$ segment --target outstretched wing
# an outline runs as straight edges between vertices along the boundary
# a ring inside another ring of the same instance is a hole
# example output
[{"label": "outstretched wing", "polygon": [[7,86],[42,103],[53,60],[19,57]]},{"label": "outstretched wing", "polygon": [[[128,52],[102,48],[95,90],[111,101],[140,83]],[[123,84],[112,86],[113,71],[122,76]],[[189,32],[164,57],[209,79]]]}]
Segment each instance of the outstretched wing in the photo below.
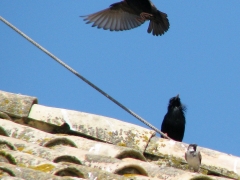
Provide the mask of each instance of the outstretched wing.
[{"label": "outstretched wing", "polygon": [[96,27],[101,28],[105,30],[116,31],[120,31],[127,30],[138,27],[139,26],[144,23],[144,20],[140,20],[142,19],[138,15],[131,11],[130,7],[124,1],[122,2],[116,3],[112,5],[108,8],[104,10],[85,16],[82,16],[87,23],[93,23],[92,27],[98,26]]}]

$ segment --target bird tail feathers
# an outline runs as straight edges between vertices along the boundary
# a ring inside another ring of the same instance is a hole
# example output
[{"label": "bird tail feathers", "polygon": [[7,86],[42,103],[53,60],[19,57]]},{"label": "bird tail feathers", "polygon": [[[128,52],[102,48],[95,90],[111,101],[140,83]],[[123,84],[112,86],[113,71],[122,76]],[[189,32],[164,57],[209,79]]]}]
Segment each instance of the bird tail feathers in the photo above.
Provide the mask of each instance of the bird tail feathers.
[{"label": "bird tail feathers", "polygon": [[151,33],[155,36],[156,34],[156,36],[160,35],[160,36],[164,34],[169,28],[169,22],[167,18],[167,15],[164,13],[159,11],[157,12],[158,14],[155,19],[150,20],[149,26],[147,32],[149,33],[153,32]]}]

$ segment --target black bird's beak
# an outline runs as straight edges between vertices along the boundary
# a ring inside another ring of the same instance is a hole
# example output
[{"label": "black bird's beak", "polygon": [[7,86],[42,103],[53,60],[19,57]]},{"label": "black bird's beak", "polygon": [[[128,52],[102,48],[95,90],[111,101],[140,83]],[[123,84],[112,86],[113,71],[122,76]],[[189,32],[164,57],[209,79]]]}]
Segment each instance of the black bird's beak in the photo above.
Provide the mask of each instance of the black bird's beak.
[{"label": "black bird's beak", "polygon": [[176,99],[179,98],[179,94],[177,94],[176,98],[175,96]]}]

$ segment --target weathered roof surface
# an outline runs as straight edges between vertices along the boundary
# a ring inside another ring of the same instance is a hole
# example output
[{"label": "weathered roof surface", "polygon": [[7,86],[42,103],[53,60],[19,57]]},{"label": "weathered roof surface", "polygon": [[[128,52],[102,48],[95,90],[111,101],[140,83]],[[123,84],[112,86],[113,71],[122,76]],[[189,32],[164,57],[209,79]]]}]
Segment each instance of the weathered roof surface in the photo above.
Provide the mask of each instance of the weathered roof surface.
[{"label": "weathered roof surface", "polygon": [[198,179],[239,179],[240,169],[239,157],[233,156],[205,148],[199,147],[202,155],[202,164],[200,173],[193,173],[188,167],[184,159],[184,154],[188,144],[160,138],[156,136],[154,131],[142,127],[118,120],[102,116],[58,108],[48,107],[37,104],[37,98],[0,91],[0,178],[5,180],[12,179],[85,179],[95,180],[99,179],[134,180],[160,180],[164,179],[171,180]]}]

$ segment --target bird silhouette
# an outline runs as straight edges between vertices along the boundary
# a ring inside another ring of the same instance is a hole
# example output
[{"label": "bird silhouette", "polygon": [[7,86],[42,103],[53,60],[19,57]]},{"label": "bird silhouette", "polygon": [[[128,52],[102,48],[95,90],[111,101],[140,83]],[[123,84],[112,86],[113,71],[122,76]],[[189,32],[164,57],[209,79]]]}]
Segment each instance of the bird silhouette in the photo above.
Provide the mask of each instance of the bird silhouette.
[{"label": "bird silhouette", "polygon": [[125,0],[113,4],[108,8],[103,10],[86,16],[82,16],[87,23],[93,23],[92,27],[96,26],[99,28],[103,28],[104,30],[117,31],[129,30],[137,27],[143,24],[145,21],[150,20],[149,26],[147,32],[151,33],[155,36],[163,35],[169,28],[169,22],[166,14],[158,10],[157,9],[150,0]]},{"label": "bird silhouette", "polygon": [[[172,97],[169,101],[168,110],[165,116],[164,117],[161,128],[161,131],[174,140],[182,142],[184,136],[185,126],[186,120],[185,122],[185,117],[184,113],[186,110],[185,106],[181,104],[181,102],[178,94],[176,97]],[[162,135],[161,137],[163,137]]]}]

